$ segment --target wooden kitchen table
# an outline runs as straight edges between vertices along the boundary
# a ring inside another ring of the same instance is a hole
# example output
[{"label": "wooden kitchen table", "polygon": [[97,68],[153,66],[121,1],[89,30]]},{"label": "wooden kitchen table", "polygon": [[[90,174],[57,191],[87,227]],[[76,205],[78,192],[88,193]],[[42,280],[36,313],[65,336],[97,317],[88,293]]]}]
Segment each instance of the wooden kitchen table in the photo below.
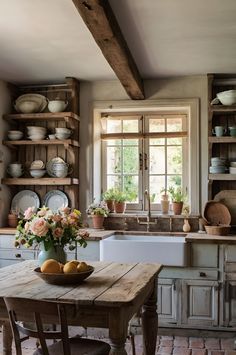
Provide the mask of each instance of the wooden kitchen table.
[{"label": "wooden kitchen table", "polygon": [[100,327],[109,329],[109,336],[111,343],[111,355],[123,355],[127,354],[125,347],[128,325],[131,318],[142,306],[143,350],[145,355],[154,355],[155,353],[158,322],[156,309],[157,307],[157,276],[163,267],[159,264],[144,264],[140,263],[124,264],[109,262],[90,262],[95,267],[95,271],[89,278],[79,285],[68,285],[60,286],[47,284],[36,275],[33,271],[38,262],[31,260],[9,266],[0,269],[0,318],[5,322],[3,328],[3,355],[10,355],[12,339],[9,330],[9,326],[6,309],[4,302],[3,297],[8,296],[45,300],[56,300],[59,302],[67,304],[68,314],[68,322],[73,325],[78,325],[86,327]]}]

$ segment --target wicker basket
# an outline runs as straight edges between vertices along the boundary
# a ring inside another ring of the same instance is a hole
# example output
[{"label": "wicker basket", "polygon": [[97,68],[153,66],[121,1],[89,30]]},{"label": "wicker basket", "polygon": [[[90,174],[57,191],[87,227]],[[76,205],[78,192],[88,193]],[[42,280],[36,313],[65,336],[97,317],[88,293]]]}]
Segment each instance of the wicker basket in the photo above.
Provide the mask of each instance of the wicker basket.
[{"label": "wicker basket", "polygon": [[207,233],[207,234],[212,235],[214,235],[225,236],[229,234],[231,226],[229,225],[213,226],[209,226],[205,225],[205,229]]}]

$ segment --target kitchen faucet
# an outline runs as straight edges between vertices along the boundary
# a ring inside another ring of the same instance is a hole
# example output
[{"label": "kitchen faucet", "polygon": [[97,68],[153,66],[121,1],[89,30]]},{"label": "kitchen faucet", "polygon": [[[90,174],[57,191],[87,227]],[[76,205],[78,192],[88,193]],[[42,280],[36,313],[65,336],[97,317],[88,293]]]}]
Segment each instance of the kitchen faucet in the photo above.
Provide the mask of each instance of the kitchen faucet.
[{"label": "kitchen faucet", "polygon": [[144,201],[146,197],[147,201],[147,205],[148,209],[146,220],[147,221],[140,221],[140,220],[137,216],[137,220],[138,224],[143,225],[143,224],[147,225],[147,232],[151,231],[150,230],[150,226],[151,224],[155,224],[157,223],[157,219],[154,219],[154,221],[151,221],[151,206],[150,195],[147,189],[146,191],[145,189],[144,194]]}]

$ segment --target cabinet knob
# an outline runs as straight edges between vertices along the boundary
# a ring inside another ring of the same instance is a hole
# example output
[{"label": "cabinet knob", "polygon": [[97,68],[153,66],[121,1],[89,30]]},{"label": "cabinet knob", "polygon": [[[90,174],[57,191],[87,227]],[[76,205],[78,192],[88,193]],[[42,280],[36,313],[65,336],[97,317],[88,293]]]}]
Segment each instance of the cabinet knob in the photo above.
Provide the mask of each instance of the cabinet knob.
[{"label": "cabinet knob", "polygon": [[207,276],[205,272],[199,272],[199,276],[202,277],[206,277]]},{"label": "cabinet knob", "polygon": [[18,253],[16,254],[15,255],[16,258],[21,258],[21,254]]}]

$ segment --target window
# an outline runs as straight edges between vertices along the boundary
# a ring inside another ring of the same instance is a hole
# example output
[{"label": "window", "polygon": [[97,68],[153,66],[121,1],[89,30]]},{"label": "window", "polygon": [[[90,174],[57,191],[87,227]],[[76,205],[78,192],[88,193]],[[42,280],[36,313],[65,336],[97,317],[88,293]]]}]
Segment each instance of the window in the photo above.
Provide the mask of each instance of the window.
[{"label": "window", "polygon": [[167,189],[171,186],[183,186],[187,191],[187,184],[188,178],[186,172],[188,171],[187,144],[187,114],[157,114],[153,113],[145,114],[125,114],[113,113],[102,115],[103,134],[101,135],[102,141],[102,163],[103,170],[102,187],[104,191],[112,187],[119,188],[126,192],[129,201],[128,208],[133,209],[143,209],[143,192],[147,189],[151,196],[152,208],[157,210],[160,209],[160,196],[163,189]]},{"label": "window", "polygon": [[151,208],[156,211],[160,210],[160,197],[162,189],[166,189],[170,186],[181,185],[187,193],[191,214],[198,214],[200,201],[199,194],[199,116],[198,109],[199,103],[198,99],[175,99],[169,100],[121,101],[94,102],[93,150],[93,188],[90,192],[90,199],[100,199],[101,193],[114,186],[121,188],[129,194],[130,199],[127,208],[131,210],[145,210],[144,191],[149,190],[152,200]]}]

